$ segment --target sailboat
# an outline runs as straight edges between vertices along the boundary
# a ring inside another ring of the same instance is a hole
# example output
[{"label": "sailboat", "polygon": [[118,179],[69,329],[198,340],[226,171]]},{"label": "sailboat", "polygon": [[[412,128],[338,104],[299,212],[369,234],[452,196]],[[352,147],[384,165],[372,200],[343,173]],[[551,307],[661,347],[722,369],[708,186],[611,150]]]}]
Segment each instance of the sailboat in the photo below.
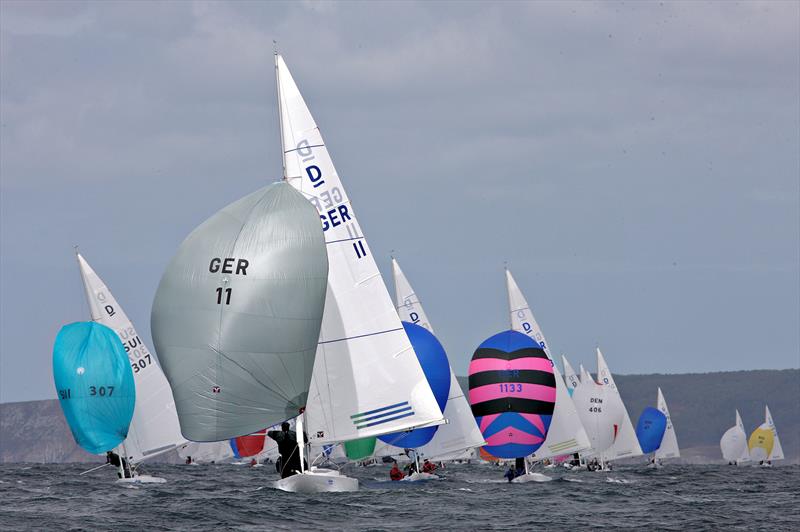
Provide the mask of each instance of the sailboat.
[{"label": "sailboat", "polygon": [[[550,362],[554,374],[556,390],[556,400],[552,419],[545,441],[530,457],[533,462],[581,452],[589,447],[589,440],[557,365],[553,361],[548,344],[525,298],[508,268],[505,269],[511,329],[527,335],[539,344]],[[526,475],[516,477],[513,482],[525,482],[527,477],[533,475],[528,471],[526,461]]]},{"label": "sailboat", "polygon": [[659,386],[657,396],[657,408],[666,417],[666,426],[665,431],[658,448],[655,452],[655,464],[662,464],[664,459],[680,458],[680,452],[675,431],[667,405],[665,398]]},{"label": "sailboat", "polygon": [[[446,369],[446,376],[450,382],[448,395],[443,413],[448,423],[434,428],[435,430],[429,442],[415,448],[412,454],[416,461],[416,472],[403,479],[408,481],[427,480],[439,477],[421,471],[419,461],[422,457],[434,461],[444,461],[462,456],[466,452],[486,444],[472,414],[470,406],[448,362]],[[395,290],[395,302],[398,313],[402,322],[423,328],[433,334],[433,328],[419,299],[399,265],[396,259],[392,258],[392,268]],[[393,440],[389,434],[381,439],[393,447],[408,447],[400,440]]]},{"label": "sailboat", "polygon": [[[282,57],[276,53],[275,62],[284,172],[284,179],[314,205],[323,230],[330,268],[322,323],[306,409],[303,416],[298,417],[298,435],[302,434],[301,425],[306,424],[311,443],[316,445],[333,444],[442,424],[444,417],[390,297],[348,196],[332,162],[318,127]],[[327,490],[331,479],[328,472],[313,468],[278,482],[277,488],[292,491]],[[357,481],[350,484],[341,483],[341,489],[357,489]]]},{"label": "sailboat", "polygon": [[751,435],[748,443],[750,456],[753,461],[758,461],[760,466],[767,467],[772,467],[772,461],[781,460],[784,458],[782,447],[770,412],[768,406],[765,406],[765,422],[758,427]]},{"label": "sailboat", "polygon": [[222,463],[229,460],[235,456],[228,440],[216,442],[204,442],[200,443],[194,442],[189,442],[178,448],[178,455],[189,464]]},{"label": "sailboat", "polygon": [[599,348],[595,349],[597,354],[598,381],[601,385],[606,386],[612,391],[610,400],[618,402],[623,415],[619,431],[612,446],[603,453],[601,461],[604,465],[609,462],[621,458],[628,458],[644,455],[638,441],[637,437],[629,416],[604,357]]},{"label": "sailboat", "polygon": [[572,397],[574,391],[580,383],[579,378],[575,371],[570,364],[565,355],[562,355],[562,363],[564,370],[564,378],[570,397]]},{"label": "sailboat", "polygon": [[[134,464],[160,455],[186,443],[186,439],[181,435],[171,388],[156,358],[150,351],[107,286],[80,253],[75,253],[92,320],[108,327],[115,331],[123,345],[133,372],[137,395],[133,416],[126,440],[120,445],[119,454]],[[158,477],[134,474],[133,478],[126,480],[138,482],[164,482]]]},{"label": "sailboat", "polygon": [[[91,454],[102,454],[117,448],[127,438],[136,400],[136,389],[130,364],[120,339],[112,329],[96,322],[77,322],[62,327],[56,338],[53,353],[53,373],[60,406],[77,444]],[[131,475],[126,462],[119,460],[119,476],[122,480]]]},{"label": "sailboat", "polygon": [[469,368],[469,395],[473,413],[487,443],[483,449],[496,458],[515,458],[517,463],[516,470],[525,469],[525,474],[517,475],[521,482],[551,480],[550,477],[529,475],[525,458],[538,450],[544,442],[551,424],[557,396],[556,380],[553,365],[541,345],[528,335],[514,330],[509,330],[494,335],[482,342],[473,355]]},{"label": "sailboat", "polygon": [[746,433],[738,410],[736,410],[736,421],[735,425],[726,431],[723,435],[720,441],[720,446],[723,458],[731,465],[738,465],[750,461],[750,457]]},{"label": "sailboat", "polygon": [[[623,409],[620,401],[616,400],[614,392],[610,387],[597,383],[587,371],[581,366],[582,372],[579,383],[574,392],[572,397],[582,424],[586,431],[590,442],[591,449],[581,455],[595,456],[602,461],[603,455],[613,444],[618,435],[620,426],[623,420]],[[601,462],[600,467],[605,467]]]}]

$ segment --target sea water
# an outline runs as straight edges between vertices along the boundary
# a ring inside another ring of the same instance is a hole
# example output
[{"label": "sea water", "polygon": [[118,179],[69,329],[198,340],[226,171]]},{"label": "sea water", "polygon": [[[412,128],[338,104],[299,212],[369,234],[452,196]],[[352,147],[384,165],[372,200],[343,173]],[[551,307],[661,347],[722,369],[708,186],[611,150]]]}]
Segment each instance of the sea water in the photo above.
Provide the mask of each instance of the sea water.
[{"label": "sea water", "polygon": [[227,464],[193,466],[144,464],[143,472],[168,479],[164,484],[131,485],[115,483],[116,473],[110,466],[79,477],[89,464],[42,465],[28,464],[0,464],[0,530],[71,530],[84,529],[123,530],[316,530],[565,530],[611,528],[675,530],[741,529],[800,530],[800,466],[765,468],[753,467],[668,465],[661,469],[649,469],[645,465],[620,467],[608,472],[540,470],[555,480],[542,483],[510,484],[502,477],[505,470],[490,464],[448,464],[441,480],[418,483],[390,482],[388,465],[346,468],[346,473],[359,479],[362,487],[357,493],[295,494],[274,490],[273,483],[278,477],[271,465],[256,468]]}]

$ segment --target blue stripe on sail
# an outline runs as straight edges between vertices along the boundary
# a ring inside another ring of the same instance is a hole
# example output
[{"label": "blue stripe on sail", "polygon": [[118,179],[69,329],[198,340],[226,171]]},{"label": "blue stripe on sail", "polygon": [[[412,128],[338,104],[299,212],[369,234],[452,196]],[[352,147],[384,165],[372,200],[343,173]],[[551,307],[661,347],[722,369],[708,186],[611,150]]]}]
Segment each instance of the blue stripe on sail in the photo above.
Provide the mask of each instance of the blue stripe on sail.
[{"label": "blue stripe on sail", "polygon": [[381,424],[400,419],[414,415],[414,411],[410,411],[401,415],[366,424],[362,425],[357,425],[357,429],[367,428],[372,426]]},{"label": "blue stripe on sail", "polygon": [[361,424],[365,422],[388,417],[404,412],[413,410],[411,406],[407,406],[379,414],[367,417],[363,417],[358,419],[352,419],[353,423],[357,425]]},{"label": "blue stripe on sail", "polygon": [[380,412],[397,408],[403,406],[410,404],[406,400],[406,402],[399,403],[379,408],[369,411],[355,414],[350,416],[351,419],[358,418]]}]

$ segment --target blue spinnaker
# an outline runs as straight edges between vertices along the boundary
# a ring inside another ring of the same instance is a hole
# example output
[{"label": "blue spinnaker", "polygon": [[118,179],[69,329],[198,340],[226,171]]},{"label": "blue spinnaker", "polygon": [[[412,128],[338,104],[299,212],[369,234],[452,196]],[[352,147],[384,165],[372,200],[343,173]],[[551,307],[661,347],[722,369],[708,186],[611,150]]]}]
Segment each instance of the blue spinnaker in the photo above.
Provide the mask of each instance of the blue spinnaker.
[{"label": "blue spinnaker", "polygon": [[[440,409],[444,411],[449,394],[451,379],[449,362],[444,348],[435,336],[424,327],[403,321],[402,324],[421,365],[425,376]],[[437,430],[438,426],[415,429],[404,433],[395,433],[379,436],[380,440],[395,447],[406,448],[418,448],[430,442]]]},{"label": "blue spinnaker", "polygon": [[133,415],[135,400],[135,386],[133,374],[127,354],[118,336],[112,329],[94,322],[77,322],[65,326],[60,330],[55,342],[53,354],[53,374],[59,401],[76,443],[90,453],[99,454],[113,449],[126,439]]},{"label": "blue spinnaker", "polygon": [[636,434],[642,450],[644,454],[653,452],[659,448],[665,432],[667,424],[666,416],[662,412],[655,408],[651,407],[647,407],[641,414],[636,427]]}]

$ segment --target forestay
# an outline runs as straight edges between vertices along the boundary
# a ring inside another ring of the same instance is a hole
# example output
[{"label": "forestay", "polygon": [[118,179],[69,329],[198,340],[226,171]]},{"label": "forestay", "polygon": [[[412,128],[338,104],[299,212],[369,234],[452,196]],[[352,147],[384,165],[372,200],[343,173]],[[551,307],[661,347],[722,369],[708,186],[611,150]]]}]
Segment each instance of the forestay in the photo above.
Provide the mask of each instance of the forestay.
[{"label": "forestay", "polygon": [[81,255],[76,254],[92,320],[108,327],[115,331],[123,345],[131,366],[137,393],[137,399],[132,420],[124,446],[127,457],[134,462],[153,457],[184,444],[187,440],[181,435],[175,404],[170,386],[154,354],[152,354],[107,286]]},{"label": "forestay", "polygon": [[605,452],[603,457],[605,461],[613,460],[623,458],[641,456],[643,453],[638,441],[635,431],[628,414],[607,364],[599,348],[597,348],[597,362],[598,380],[599,384],[609,387],[612,392],[610,399],[612,401],[617,401],[623,414],[619,431],[613,445]]},{"label": "forestay", "polygon": [[506,269],[506,282],[509,306],[511,328],[527,335],[533,339],[541,346],[552,366],[556,388],[556,399],[553,417],[544,442],[531,457],[534,460],[541,460],[567,454],[574,454],[589,447],[589,440],[557,365],[553,361],[548,344],[525,298],[514,279],[510,271]]},{"label": "forestay", "polygon": [[[449,394],[444,412],[447,424],[439,427],[433,439],[427,444],[417,449],[419,456],[435,460],[440,460],[486,444],[472,414],[470,406],[450,366],[449,368],[450,380]],[[397,311],[402,321],[414,323],[425,328],[434,334],[432,326],[422,306],[421,302],[397,262],[393,257],[392,265]]]},{"label": "forestay", "polygon": [[269,185],[225,207],[194,230],[181,245],[162,278],[152,309],[152,333],[165,373],[172,386],[183,435],[193,441],[215,441],[250,434],[297,415],[306,402],[324,304],[328,270],[327,255],[316,212],[296,190],[283,182]]},{"label": "forestay", "polygon": [[671,458],[680,458],[680,453],[676,434],[663,393],[659,386],[658,390],[657,405],[658,410],[662,412],[666,418],[666,429],[659,448],[655,451],[655,458],[661,460]]},{"label": "forestay", "polygon": [[276,67],[282,144],[284,152],[284,178],[317,208],[327,247],[330,269],[325,309],[306,413],[306,421],[311,442],[317,444],[343,441],[401,431],[416,427],[443,423],[444,419],[390,298],[347,194],[334,167],[319,130],[281,56],[276,55]]}]

